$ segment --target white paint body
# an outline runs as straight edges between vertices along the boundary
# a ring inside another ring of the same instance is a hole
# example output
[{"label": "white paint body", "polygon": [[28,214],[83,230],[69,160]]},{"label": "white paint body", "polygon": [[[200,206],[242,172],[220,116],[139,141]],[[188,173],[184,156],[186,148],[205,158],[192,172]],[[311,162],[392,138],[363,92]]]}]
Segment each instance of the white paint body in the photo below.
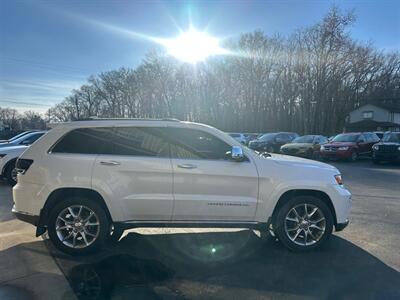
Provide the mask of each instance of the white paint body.
[{"label": "white paint body", "polygon": [[[262,157],[219,130],[205,125],[187,122],[126,120],[116,121],[99,120],[74,122],[58,125],[30,147],[21,157],[25,159],[31,159],[35,161],[25,174],[18,174],[18,183],[13,189],[15,210],[32,215],[38,215],[52,191],[62,188],[82,188],[94,190],[102,196],[110,212],[113,221],[124,222],[203,222],[216,223],[267,222],[279,198],[287,191],[301,189],[320,191],[328,195],[333,205],[338,223],[343,223],[347,221],[351,203],[351,194],[345,187],[337,184],[334,176],[340,173],[335,167],[324,163],[288,156],[273,154],[271,158]],[[89,127],[107,127],[120,126],[182,127],[205,131],[217,137],[232,146],[241,146],[249,161],[239,162],[227,160],[202,160],[125,156],[50,153],[49,149],[66,133],[76,128]],[[102,165],[103,161],[117,161],[119,165]],[[195,167],[191,169],[179,168],[183,164],[189,164]]]}]

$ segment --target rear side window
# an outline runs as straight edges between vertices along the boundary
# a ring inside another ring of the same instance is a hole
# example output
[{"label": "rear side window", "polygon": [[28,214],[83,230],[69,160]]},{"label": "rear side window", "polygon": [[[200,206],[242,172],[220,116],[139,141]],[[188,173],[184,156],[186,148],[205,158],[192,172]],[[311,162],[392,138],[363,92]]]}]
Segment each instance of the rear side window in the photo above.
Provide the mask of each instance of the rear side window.
[{"label": "rear side window", "polygon": [[179,128],[166,128],[162,130],[166,133],[171,146],[171,156],[175,158],[186,159],[202,159],[217,160],[226,159],[226,152],[231,150],[231,146],[218,138],[210,134],[200,130]]},{"label": "rear side window", "polygon": [[69,132],[55,145],[51,151],[53,153],[68,153],[91,154],[112,154],[112,128],[79,128],[81,129],[76,129]]},{"label": "rear side window", "polygon": [[113,141],[114,141],[114,148],[113,153],[116,155],[142,156],[163,157],[169,157],[169,146],[165,139],[161,134],[159,128],[147,127],[120,127],[115,129]]}]

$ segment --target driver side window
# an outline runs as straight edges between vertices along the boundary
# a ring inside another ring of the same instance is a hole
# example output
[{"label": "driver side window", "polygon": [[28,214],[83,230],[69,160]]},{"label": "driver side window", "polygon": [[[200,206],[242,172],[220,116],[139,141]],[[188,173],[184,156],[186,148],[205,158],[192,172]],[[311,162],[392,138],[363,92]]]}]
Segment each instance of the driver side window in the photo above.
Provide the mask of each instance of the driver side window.
[{"label": "driver side window", "polygon": [[167,128],[163,129],[170,144],[171,150],[171,158],[190,159],[226,160],[226,152],[231,151],[231,146],[218,138],[206,132],[200,130],[180,128]]}]

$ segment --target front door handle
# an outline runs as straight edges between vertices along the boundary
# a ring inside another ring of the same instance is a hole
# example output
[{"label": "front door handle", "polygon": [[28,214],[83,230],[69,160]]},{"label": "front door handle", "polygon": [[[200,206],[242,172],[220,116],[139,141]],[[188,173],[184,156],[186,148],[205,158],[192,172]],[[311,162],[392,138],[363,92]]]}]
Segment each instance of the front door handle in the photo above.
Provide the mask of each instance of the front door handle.
[{"label": "front door handle", "polygon": [[101,165],[112,166],[120,165],[122,163],[115,161],[100,161],[100,163]]},{"label": "front door handle", "polygon": [[181,164],[177,165],[178,168],[189,169],[193,169],[197,168],[197,166],[192,164]]}]

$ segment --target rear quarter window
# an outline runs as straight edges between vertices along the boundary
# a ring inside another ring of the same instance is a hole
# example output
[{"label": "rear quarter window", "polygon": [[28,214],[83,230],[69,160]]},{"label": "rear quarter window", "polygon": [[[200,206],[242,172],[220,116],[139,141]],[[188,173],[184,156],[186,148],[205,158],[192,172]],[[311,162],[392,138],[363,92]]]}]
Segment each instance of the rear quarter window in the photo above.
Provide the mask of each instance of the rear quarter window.
[{"label": "rear quarter window", "polygon": [[55,144],[51,150],[52,153],[65,153],[88,154],[112,154],[112,128],[81,128],[70,131],[66,134]]}]

